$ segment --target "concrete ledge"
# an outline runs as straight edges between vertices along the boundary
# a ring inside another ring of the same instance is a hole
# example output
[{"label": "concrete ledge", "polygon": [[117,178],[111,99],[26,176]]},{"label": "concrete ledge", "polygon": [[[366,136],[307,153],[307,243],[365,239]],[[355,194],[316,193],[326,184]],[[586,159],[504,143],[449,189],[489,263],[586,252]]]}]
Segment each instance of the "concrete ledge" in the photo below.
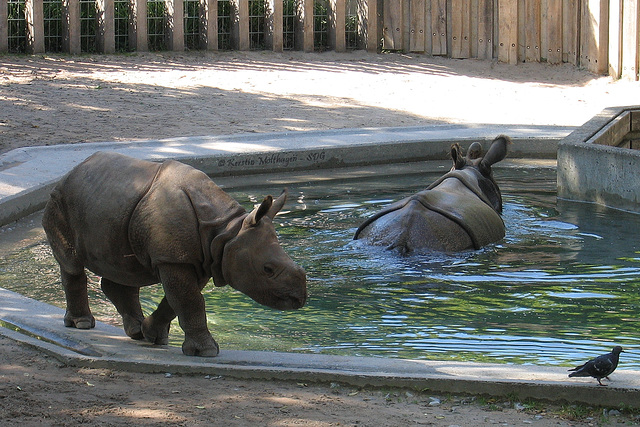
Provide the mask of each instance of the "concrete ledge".
[{"label": "concrete ledge", "polygon": [[439,126],[399,128],[376,128],[284,133],[246,134],[176,138],[139,142],[106,142],[17,149],[0,156],[0,226],[43,208],[51,189],[62,176],[96,151],[113,151],[139,158],[159,161],[171,158],[191,165],[213,176],[227,176],[257,173],[320,169],[405,162],[448,158],[450,145],[454,142],[468,144],[474,141],[489,142],[499,134],[508,134],[514,141],[509,158],[555,158],[557,142],[573,131],[571,127],[471,125]]},{"label": "concrete ledge", "polygon": [[4,322],[0,334],[36,348],[71,366],[114,369],[126,371],[154,373],[161,372],[206,375],[222,375],[236,378],[293,380],[300,382],[337,382],[355,386],[404,387],[441,393],[481,394],[500,396],[511,395],[522,399],[531,398],[558,401],[578,402],[592,405],[616,407],[623,405],[640,408],[640,371],[619,370],[614,373],[608,387],[601,387],[591,378],[568,379],[566,368],[497,364],[415,360],[249,351],[222,351],[217,358],[202,358],[183,356],[179,348],[153,345],[129,339],[120,328],[96,322],[96,329],[82,330],[63,327],[64,310],[22,296],[16,293],[0,288],[0,321]]},{"label": "concrete ledge", "polygon": [[615,146],[626,134],[639,130],[638,120],[631,120],[631,112],[640,111],[640,106],[607,108],[570,134],[558,144],[557,163],[557,185],[559,198],[577,201],[591,202],[619,209],[640,212],[640,185],[638,185],[638,172],[640,168],[640,150]]}]

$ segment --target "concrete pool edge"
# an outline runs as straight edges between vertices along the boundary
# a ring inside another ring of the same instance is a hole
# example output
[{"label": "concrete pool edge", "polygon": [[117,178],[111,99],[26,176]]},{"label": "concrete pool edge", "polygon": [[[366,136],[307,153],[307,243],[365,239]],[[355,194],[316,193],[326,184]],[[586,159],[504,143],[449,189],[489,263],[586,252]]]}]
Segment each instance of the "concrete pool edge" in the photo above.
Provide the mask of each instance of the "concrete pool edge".
[{"label": "concrete pool edge", "polygon": [[[53,332],[54,340],[49,342],[5,328],[0,328],[0,334],[45,351],[69,366],[102,367],[140,372],[166,372],[192,374],[226,375],[230,377],[344,383],[357,386],[407,387],[435,392],[500,395],[517,395],[520,399],[532,398],[578,402],[602,406],[638,406],[640,391],[639,372],[624,370],[616,371],[614,383],[609,387],[596,387],[593,379],[567,380],[566,368],[432,361],[415,361],[394,359],[222,350],[222,355],[212,361],[183,356],[177,348],[155,348],[127,339],[120,329],[99,323],[97,329],[89,332],[70,330],[62,326],[62,310],[45,304],[35,309],[30,305],[38,302],[22,297],[22,301],[11,306],[12,310],[27,305],[18,319],[6,314],[6,304],[0,307],[1,319],[40,337]],[[513,137],[512,157],[555,157],[557,143],[574,129],[569,127],[449,125],[414,128],[358,129],[276,134],[260,134],[183,138],[155,141],[115,143],[99,143],[18,149],[0,156],[0,224],[5,224],[40,209],[48,197],[49,191],[61,176],[95,151],[104,150],[118,151],[140,158],[156,159],[175,158],[214,174],[231,174],[238,168],[247,168],[250,173],[258,173],[260,167],[273,171],[317,169],[375,163],[410,161],[445,157],[452,142],[489,141],[501,133]],[[133,350],[125,355],[87,356],[60,345],[55,338],[61,334],[73,334],[69,341],[92,347],[103,338],[98,332],[114,338],[118,349],[127,348]],[[24,324],[25,313],[35,313],[49,326]],[[50,308],[59,319],[53,321],[45,314]],[[151,360],[139,359],[138,353],[157,357]],[[76,332],[84,332],[86,338],[78,339]]]},{"label": "concrete pool edge", "polygon": [[0,288],[0,298],[8,303],[0,307],[1,335],[32,347],[53,357],[68,366],[107,369],[144,373],[169,373],[173,374],[223,376],[243,379],[282,380],[319,383],[338,383],[358,387],[395,387],[440,393],[504,396],[524,400],[528,398],[555,401],[577,402],[585,404],[609,407],[638,407],[640,400],[640,371],[619,370],[614,373],[608,387],[599,387],[592,378],[568,379],[566,367],[549,367],[468,362],[415,360],[317,354],[227,350],[223,348],[217,358],[201,358],[184,356],[178,347],[156,346],[129,339],[120,328],[98,322],[93,330],[80,330],[63,327],[64,310],[59,308],[24,297],[14,292]]},{"label": "concrete pool edge", "polygon": [[153,160],[175,159],[191,165],[213,176],[241,175],[283,171],[310,170],[447,158],[451,143],[456,142],[463,144],[478,140],[487,143],[500,134],[507,134],[514,139],[509,158],[555,158],[558,142],[572,131],[574,127],[543,126],[467,125],[443,125],[425,127],[346,129],[341,130],[189,137],[135,142],[105,142],[22,148],[0,155],[0,227],[42,208],[56,182],[68,171],[96,151],[115,151],[135,157]]}]

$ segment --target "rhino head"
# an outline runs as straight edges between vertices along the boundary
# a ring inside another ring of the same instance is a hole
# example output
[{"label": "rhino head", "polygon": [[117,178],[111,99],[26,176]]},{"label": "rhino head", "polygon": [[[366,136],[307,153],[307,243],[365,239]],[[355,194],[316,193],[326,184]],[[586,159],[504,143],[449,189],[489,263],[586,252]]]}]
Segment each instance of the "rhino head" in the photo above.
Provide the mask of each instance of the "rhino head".
[{"label": "rhino head", "polygon": [[453,144],[451,148],[451,156],[453,160],[453,166],[451,171],[457,171],[464,174],[470,179],[474,180],[477,184],[480,190],[486,197],[496,212],[502,213],[502,199],[500,190],[494,179],[491,167],[506,157],[508,149],[508,145],[511,144],[511,139],[505,135],[500,135],[492,141],[490,148],[484,156],[482,154],[482,146],[477,142],[472,143],[468,149],[466,158],[463,155],[462,149],[458,143]]},{"label": "rhino head", "polygon": [[284,205],[287,195],[285,190],[275,201],[271,196],[267,196],[262,203],[242,219],[240,228],[236,235],[225,244],[222,256],[221,269],[224,282],[250,297],[260,304],[280,310],[294,310],[300,308],[305,304],[307,296],[305,271],[288,256],[279,244],[272,220]]}]

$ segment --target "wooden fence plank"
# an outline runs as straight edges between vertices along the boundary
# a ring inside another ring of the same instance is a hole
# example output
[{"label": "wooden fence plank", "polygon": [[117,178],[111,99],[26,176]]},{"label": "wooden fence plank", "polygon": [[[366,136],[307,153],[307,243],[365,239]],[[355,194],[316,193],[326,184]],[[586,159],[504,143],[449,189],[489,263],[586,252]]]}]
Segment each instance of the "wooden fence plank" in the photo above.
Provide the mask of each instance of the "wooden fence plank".
[{"label": "wooden fence plank", "polygon": [[580,36],[580,60],[579,65],[584,67],[590,71],[599,74],[605,72],[608,68],[608,57],[607,52],[608,42],[604,42],[608,40],[608,0],[582,0],[581,5]]},{"label": "wooden fence plank", "polygon": [[498,0],[498,57],[499,61],[514,65],[518,63],[518,58],[517,54],[518,50],[518,2],[514,1]]},{"label": "wooden fence plank", "polygon": [[403,23],[405,0],[398,0],[396,1],[387,1],[383,3],[383,48],[391,50],[403,50],[403,41],[404,27]]},{"label": "wooden fence plank", "polygon": [[579,0],[563,0],[563,62],[567,62],[574,65],[578,65],[578,48],[579,22]]},{"label": "wooden fence plank", "polygon": [[361,4],[363,9],[362,14],[364,15],[366,44],[368,52],[377,52],[380,44],[381,34],[381,25],[379,24],[378,13],[378,0],[364,0]]},{"label": "wooden fence plank", "polygon": [[638,80],[639,50],[639,29],[638,19],[639,13],[639,0],[625,0],[622,13],[623,18],[622,31],[622,37],[620,50],[622,58],[621,63],[621,70],[620,77],[631,80]]},{"label": "wooden fence plank", "polygon": [[525,38],[524,42],[525,46],[525,62],[539,62],[541,58],[540,48],[541,46],[541,0],[530,0],[525,3],[525,20],[524,24],[525,28]]},{"label": "wooden fence plank", "polygon": [[611,0],[609,7],[610,7],[609,26],[609,44],[608,46],[609,56],[608,60],[609,74],[615,78],[620,78],[621,74],[622,60],[621,52],[622,38],[622,6],[623,0]]},{"label": "wooden fence plank", "polygon": [[451,15],[452,20],[451,31],[451,58],[469,58],[471,53],[470,44],[471,0],[452,0]]},{"label": "wooden fence plank", "polygon": [[447,28],[446,24],[447,20],[446,5],[446,0],[431,0],[431,21],[432,29],[431,33],[432,37],[432,55],[447,55]]},{"label": "wooden fence plank", "polygon": [[494,26],[493,17],[494,15],[493,0],[478,0],[478,17],[477,40],[477,57],[480,59],[492,59],[493,55],[493,30]]},{"label": "wooden fence plank", "polygon": [[547,50],[546,54],[547,62],[554,64],[558,64],[562,62],[562,0],[547,0]]},{"label": "wooden fence plank", "polygon": [[410,7],[410,23],[409,46],[409,50],[412,52],[425,52],[425,30],[426,26],[425,15],[425,0],[411,0]]}]

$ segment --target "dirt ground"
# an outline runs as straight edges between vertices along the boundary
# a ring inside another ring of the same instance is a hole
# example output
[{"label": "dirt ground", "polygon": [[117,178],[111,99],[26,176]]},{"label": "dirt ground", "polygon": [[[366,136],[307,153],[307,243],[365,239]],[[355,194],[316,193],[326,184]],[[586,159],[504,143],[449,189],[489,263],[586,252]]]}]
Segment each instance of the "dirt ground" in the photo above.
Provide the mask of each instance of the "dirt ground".
[{"label": "dirt ground", "polygon": [[[607,106],[640,105],[640,83],[610,80],[567,65],[527,64],[512,66],[485,61],[457,60],[397,54],[321,53],[222,52],[216,53],[144,54],[101,56],[0,56],[0,155],[12,149],[29,146],[106,141],[139,140],[184,136],[364,127],[409,126],[454,123],[491,123],[551,125],[580,125]],[[37,351],[0,336],[0,425],[153,425],[157,424],[194,425],[336,426],[341,425],[388,426],[421,425],[559,425],[640,424],[637,413],[598,408],[464,396],[440,396],[413,390],[357,389],[336,384],[305,384],[154,374],[142,374],[67,367]]]}]

